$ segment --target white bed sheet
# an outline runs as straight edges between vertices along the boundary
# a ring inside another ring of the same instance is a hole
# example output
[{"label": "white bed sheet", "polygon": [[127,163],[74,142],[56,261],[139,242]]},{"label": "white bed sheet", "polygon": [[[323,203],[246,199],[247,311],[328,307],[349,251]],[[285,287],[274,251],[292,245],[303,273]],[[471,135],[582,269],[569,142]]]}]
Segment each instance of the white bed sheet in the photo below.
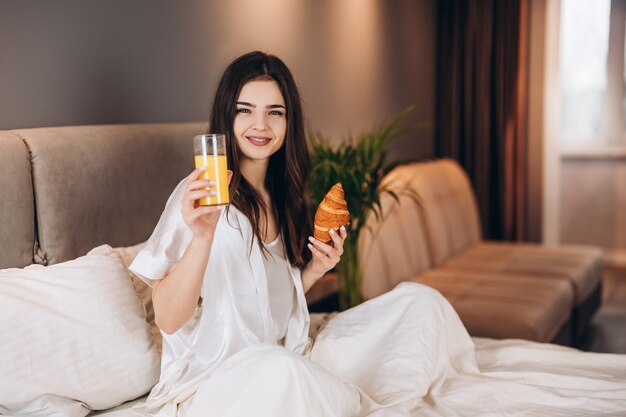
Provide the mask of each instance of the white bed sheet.
[{"label": "white bed sheet", "polygon": [[116,407],[106,410],[97,411],[90,413],[87,417],[97,416],[100,417],[138,417],[130,409],[137,403],[145,401],[148,395],[146,395],[137,399],[126,402]]}]

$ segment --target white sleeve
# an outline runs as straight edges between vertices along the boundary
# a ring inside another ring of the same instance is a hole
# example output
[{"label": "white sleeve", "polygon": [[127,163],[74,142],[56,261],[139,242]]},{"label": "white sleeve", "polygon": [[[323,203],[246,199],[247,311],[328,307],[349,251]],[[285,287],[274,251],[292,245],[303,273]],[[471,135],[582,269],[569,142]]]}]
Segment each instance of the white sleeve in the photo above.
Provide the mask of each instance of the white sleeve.
[{"label": "white sleeve", "polygon": [[152,288],[155,281],[164,278],[180,260],[192,238],[193,234],[183,220],[180,210],[182,198],[185,188],[185,179],[179,183],[170,196],[163,212],[155,229],[143,248],[137,255],[129,267],[130,270]]}]

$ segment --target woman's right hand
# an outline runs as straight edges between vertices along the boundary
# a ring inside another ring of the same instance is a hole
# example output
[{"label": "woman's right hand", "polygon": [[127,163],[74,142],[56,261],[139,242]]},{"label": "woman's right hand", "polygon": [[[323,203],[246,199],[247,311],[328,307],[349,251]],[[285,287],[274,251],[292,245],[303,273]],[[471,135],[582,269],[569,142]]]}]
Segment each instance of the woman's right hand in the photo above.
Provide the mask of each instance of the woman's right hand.
[{"label": "woman's right hand", "polygon": [[[198,201],[200,198],[214,196],[216,195],[215,187],[217,183],[200,178],[205,168],[198,168],[191,173],[186,179],[187,183],[181,206],[181,212],[184,221],[196,237],[203,240],[211,240],[221,213],[221,208],[218,206],[200,206]],[[229,183],[232,176],[232,172],[228,170]]]}]

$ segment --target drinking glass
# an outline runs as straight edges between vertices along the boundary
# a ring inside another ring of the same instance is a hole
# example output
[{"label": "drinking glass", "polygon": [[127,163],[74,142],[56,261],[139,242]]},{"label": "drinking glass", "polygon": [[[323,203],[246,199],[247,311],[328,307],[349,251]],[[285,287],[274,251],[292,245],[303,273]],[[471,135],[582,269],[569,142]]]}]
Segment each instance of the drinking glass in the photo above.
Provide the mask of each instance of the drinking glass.
[{"label": "drinking glass", "polygon": [[224,134],[202,134],[194,137],[193,140],[196,168],[206,167],[200,178],[215,182],[216,186],[212,189],[216,191],[216,195],[199,199],[199,205],[204,206],[229,204],[229,197],[227,167],[226,144]]}]

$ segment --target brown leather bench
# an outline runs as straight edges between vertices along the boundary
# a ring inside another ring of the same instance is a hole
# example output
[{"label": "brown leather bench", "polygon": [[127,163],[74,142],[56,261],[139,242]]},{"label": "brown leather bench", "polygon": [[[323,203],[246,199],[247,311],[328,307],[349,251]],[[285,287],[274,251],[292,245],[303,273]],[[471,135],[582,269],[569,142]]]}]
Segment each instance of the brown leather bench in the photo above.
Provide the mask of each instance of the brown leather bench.
[{"label": "brown leather bench", "polygon": [[517,338],[573,345],[580,340],[600,302],[601,287],[602,253],[599,248],[563,245],[559,246],[483,241],[475,196],[465,173],[455,161],[445,159],[436,161],[411,164],[396,169],[385,180],[402,195],[399,205],[390,198],[383,198],[384,217],[380,222],[372,218],[367,222],[371,229],[363,233],[360,246],[363,276],[363,296],[370,298],[388,290],[400,281],[409,280],[420,282],[438,289],[452,303],[471,335],[499,338]]}]

